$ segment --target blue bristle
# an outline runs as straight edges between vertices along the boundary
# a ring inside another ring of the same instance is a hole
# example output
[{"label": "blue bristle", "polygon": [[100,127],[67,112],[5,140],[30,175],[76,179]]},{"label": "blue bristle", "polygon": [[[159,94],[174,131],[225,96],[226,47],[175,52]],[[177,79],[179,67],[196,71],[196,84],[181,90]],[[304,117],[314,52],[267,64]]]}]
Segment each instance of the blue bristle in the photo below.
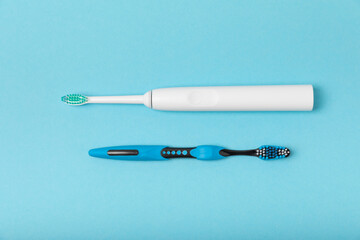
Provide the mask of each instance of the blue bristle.
[{"label": "blue bristle", "polygon": [[277,159],[288,157],[290,153],[289,149],[285,148],[286,147],[276,146],[264,145],[258,148],[258,150],[259,150],[257,155],[258,155],[260,159],[266,160]]}]

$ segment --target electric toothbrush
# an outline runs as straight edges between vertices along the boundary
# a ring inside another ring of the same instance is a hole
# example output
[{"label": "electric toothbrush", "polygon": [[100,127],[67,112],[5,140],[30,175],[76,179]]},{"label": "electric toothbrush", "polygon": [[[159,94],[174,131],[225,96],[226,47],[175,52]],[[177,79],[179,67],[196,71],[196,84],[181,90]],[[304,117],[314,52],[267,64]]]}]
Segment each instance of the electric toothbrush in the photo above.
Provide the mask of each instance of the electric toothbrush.
[{"label": "electric toothbrush", "polygon": [[157,89],[149,91],[143,95],[111,96],[86,96],[79,94],[70,94],[62,97],[62,101],[70,105],[80,105],[93,103],[114,104],[143,104],[148,107],[156,110],[179,111],[312,111],[314,103],[313,89],[312,85],[269,85],[267,86],[226,86],[204,87],[187,87],[165,88]]}]

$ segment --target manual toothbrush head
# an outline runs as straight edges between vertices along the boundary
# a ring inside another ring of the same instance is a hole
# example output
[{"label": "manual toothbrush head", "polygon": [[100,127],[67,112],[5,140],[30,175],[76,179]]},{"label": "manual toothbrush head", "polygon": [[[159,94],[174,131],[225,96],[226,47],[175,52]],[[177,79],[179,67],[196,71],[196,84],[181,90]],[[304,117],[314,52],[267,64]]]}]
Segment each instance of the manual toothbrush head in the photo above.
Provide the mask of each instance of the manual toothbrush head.
[{"label": "manual toothbrush head", "polygon": [[257,149],[256,150],[256,156],[257,156],[261,159],[266,160],[283,158],[287,157],[290,155],[290,151],[288,148],[277,146],[263,145],[265,146],[262,146]]},{"label": "manual toothbrush head", "polygon": [[88,98],[86,96],[79,94],[69,94],[67,95],[62,97],[61,100],[67,104],[72,105],[82,105],[87,103],[88,102]]}]

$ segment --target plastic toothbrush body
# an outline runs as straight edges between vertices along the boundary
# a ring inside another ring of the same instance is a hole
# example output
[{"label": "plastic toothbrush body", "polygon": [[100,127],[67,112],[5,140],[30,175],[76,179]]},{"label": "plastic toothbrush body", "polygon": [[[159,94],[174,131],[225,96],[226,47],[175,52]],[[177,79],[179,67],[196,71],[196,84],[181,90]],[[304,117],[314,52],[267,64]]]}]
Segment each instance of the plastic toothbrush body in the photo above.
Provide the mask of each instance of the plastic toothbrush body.
[{"label": "plastic toothbrush body", "polygon": [[219,146],[209,145],[202,145],[197,147],[183,148],[177,148],[160,145],[131,145],[129,146],[122,146],[99,148],[93,149],[89,151],[89,155],[95,157],[117,160],[138,160],[142,161],[151,160],[167,160],[173,158],[195,158],[201,160],[216,160],[225,158],[231,156],[239,155],[254,156],[264,160],[270,160],[288,157],[290,154],[290,150],[284,147],[264,145],[256,149],[248,150],[230,150]]}]

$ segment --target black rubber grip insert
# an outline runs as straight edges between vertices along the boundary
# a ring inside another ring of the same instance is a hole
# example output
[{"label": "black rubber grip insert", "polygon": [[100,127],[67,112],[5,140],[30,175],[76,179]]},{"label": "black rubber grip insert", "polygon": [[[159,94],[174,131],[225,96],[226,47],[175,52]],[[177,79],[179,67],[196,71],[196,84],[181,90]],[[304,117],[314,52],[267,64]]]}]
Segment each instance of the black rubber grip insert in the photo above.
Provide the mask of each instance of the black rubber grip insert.
[{"label": "black rubber grip insert", "polygon": [[110,156],[134,156],[139,154],[139,151],[137,150],[110,150],[106,153]]},{"label": "black rubber grip insert", "polygon": [[172,148],[168,147],[161,150],[161,155],[165,158],[195,158],[190,153],[191,150],[195,148]]}]

